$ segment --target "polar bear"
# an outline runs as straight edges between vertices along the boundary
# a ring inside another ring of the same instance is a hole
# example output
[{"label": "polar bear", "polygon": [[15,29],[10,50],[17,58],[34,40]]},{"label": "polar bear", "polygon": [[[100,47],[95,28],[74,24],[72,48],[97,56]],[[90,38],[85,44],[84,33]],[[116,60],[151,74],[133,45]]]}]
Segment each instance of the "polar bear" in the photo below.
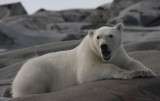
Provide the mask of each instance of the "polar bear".
[{"label": "polar bear", "polygon": [[122,42],[123,24],[118,24],[113,27],[109,27],[105,26],[95,30],[90,30],[79,46],[71,50],[57,52],[51,53],[38,57],[31,59],[24,64],[16,76],[13,82],[12,89],[13,97],[24,96],[32,94],[37,94],[57,91],[65,88],[80,84],[97,80],[106,79],[131,79],[135,77],[152,77],[157,75],[141,63],[128,56],[125,50],[124,50]]}]

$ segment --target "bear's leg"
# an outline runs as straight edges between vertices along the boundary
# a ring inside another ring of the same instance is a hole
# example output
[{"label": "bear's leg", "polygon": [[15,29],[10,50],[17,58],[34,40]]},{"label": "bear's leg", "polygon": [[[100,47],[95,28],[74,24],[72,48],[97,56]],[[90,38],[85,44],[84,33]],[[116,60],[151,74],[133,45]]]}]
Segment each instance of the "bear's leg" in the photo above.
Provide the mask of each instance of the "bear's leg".
[{"label": "bear's leg", "polygon": [[47,83],[51,80],[48,80],[48,76],[47,78],[45,74],[44,76],[44,73],[38,69],[35,71],[36,70],[31,70],[29,71],[26,69],[21,68],[23,69],[21,70],[20,71],[17,75],[14,81],[13,80],[12,91],[12,97],[26,96],[27,95],[36,94],[49,92],[49,83]]},{"label": "bear's leg", "polygon": [[157,75],[153,72],[153,71],[146,67],[140,62],[136,60],[132,59],[131,59],[122,67],[124,67],[128,70],[137,72],[136,73],[136,77],[153,77]]},{"label": "bear's leg", "polygon": [[13,93],[12,97],[15,98],[13,97],[25,96],[33,94],[46,93],[47,91],[47,86],[42,83],[44,82],[39,82],[35,80],[33,81],[34,80],[29,80],[25,78],[23,79],[25,80],[21,80],[21,81],[16,83],[16,80],[12,87],[12,93]]},{"label": "bear's leg", "polygon": [[80,68],[79,67],[78,74],[78,79],[79,83],[89,82],[97,80],[106,79],[111,79],[109,78],[118,79],[130,79],[135,77],[136,76],[136,72],[132,71],[128,71],[120,68],[112,64],[101,64],[103,65],[93,64],[95,65],[88,66],[84,66]]}]

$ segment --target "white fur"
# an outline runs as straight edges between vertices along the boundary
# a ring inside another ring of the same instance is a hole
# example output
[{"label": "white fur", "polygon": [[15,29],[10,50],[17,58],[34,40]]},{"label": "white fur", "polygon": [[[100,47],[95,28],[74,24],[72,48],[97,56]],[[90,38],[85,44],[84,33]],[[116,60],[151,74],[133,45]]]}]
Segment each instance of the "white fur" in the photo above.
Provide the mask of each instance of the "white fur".
[{"label": "white fur", "polygon": [[[96,30],[93,30],[89,31],[89,33],[84,39],[79,46],[71,50],[57,52],[51,53],[38,57],[32,59],[25,63],[16,76],[13,82],[12,89],[13,97],[24,96],[32,94],[36,94],[43,93],[52,92],[56,91],[82,83],[89,82],[97,80],[114,78],[115,79],[130,79],[136,77],[142,76],[148,77],[155,76],[155,75],[151,70],[147,68],[141,63],[129,57],[123,47],[122,42],[122,37],[123,25],[119,24],[114,27],[102,27]],[[100,46],[100,45],[104,43],[108,44],[112,51],[111,56],[111,58],[107,61],[105,61],[102,57]],[[99,39],[98,41],[97,36],[100,35],[105,35],[107,36],[109,34],[113,34],[113,38]]]}]

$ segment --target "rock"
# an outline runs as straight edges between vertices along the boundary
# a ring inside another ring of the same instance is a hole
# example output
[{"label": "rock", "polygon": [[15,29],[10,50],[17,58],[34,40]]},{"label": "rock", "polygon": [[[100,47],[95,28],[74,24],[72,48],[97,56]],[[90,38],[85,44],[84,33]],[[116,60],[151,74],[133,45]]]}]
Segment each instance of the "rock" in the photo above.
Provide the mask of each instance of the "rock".
[{"label": "rock", "polygon": [[[96,9],[103,10],[107,10],[111,9],[112,3],[108,3],[104,4],[96,8]],[[113,2],[114,2],[114,1],[113,0]]]},{"label": "rock", "polygon": [[83,38],[87,35],[85,34],[79,34],[73,35],[75,34],[71,34],[67,35],[63,40],[62,38],[62,41],[73,40],[78,40]]},{"label": "rock", "polygon": [[48,30],[51,30],[56,31],[62,34],[76,34],[74,35],[79,34],[83,32],[82,27],[85,26],[90,25],[90,23],[80,22],[67,22],[65,23],[57,23],[53,24],[55,23],[49,25],[48,28]]},{"label": "rock", "polygon": [[130,43],[137,42],[145,41],[155,39],[153,40],[160,39],[160,33],[159,35],[160,31],[159,26],[158,28],[156,27],[149,28],[143,27],[125,27],[123,35],[123,42],[126,44]]},{"label": "rock", "polygon": [[125,24],[127,26],[150,26],[154,25],[156,26],[160,25],[160,24],[157,23],[157,19],[159,22],[160,16],[160,3],[156,3],[160,1],[156,0],[149,1],[151,0],[144,0],[146,1],[142,1],[132,5],[124,10],[120,12],[119,16],[116,17],[109,20],[108,23],[109,24],[113,24],[121,22]]},{"label": "rock", "polygon": [[[96,25],[104,22],[102,16],[103,18],[104,11],[100,10],[96,10],[88,9],[90,10],[84,9],[74,9],[76,10],[72,10],[58,11],[44,11],[46,10],[39,11],[32,15],[28,15],[13,17],[3,19],[2,22],[9,26],[16,28],[24,28],[38,30],[53,30],[52,26],[55,27],[54,25],[56,25],[61,24],[63,27],[63,24],[66,25],[65,23],[88,23]],[[63,30],[62,28],[61,32]]]},{"label": "rock", "polygon": [[[3,52],[8,51],[5,49],[0,49],[0,53]],[[5,48],[6,48],[6,47],[5,46]]]},{"label": "rock", "polygon": [[[81,38],[81,36],[78,36],[86,31],[84,30],[83,32],[82,27],[85,26],[89,25],[89,23],[75,23],[71,23],[67,22],[69,23],[62,23],[50,24],[47,29],[49,30],[40,30],[21,28],[14,28],[6,25],[2,23],[0,23],[0,49],[3,48],[8,50],[12,50],[12,49],[28,47],[30,46],[42,44],[50,42],[54,42],[63,40],[67,40],[72,39],[67,36],[71,34],[76,37],[73,37],[77,39]],[[84,36],[83,34],[82,36]]]},{"label": "rock", "polygon": [[160,26],[160,17],[157,18],[151,22],[147,25],[146,26],[146,27],[159,26]]},{"label": "rock", "polygon": [[[57,101],[65,101],[66,99],[70,101],[155,101],[152,99],[156,99],[158,101],[160,100],[159,97],[160,91],[159,93],[160,86],[159,88],[160,81],[160,77],[159,76],[157,77],[143,79],[145,78],[140,78],[129,80],[104,80],[87,83],[72,87],[56,92],[49,93],[37,94],[29,96],[25,96],[19,97],[12,99],[12,101],[53,101],[53,99]],[[151,55],[155,54],[154,51]],[[157,62],[159,62],[158,59]]]},{"label": "rock", "polygon": [[[13,39],[13,38],[10,37],[5,34],[6,33],[1,32],[1,29],[0,32],[0,48],[5,48],[10,46],[14,44],[15,43]],[[1,52],[5,50],[1,49],[0,52],[1,50]]]},{"label": "rock", "polygon": [[84,19],[91,14],[94,10],[88,9],[73,9],[69,10],[64,10],[59,12],[62,16],[65,22],[83,22]]},{"label": "rock", "polygon": [[93,24],[88,24],[90,25],[85,25],[81,27],[81,30],[85,30],[94,29],[98,28],[98,26]]},{"label": "rock", "polygon": [[43,8],[42,8],[37,11],[35,12],[37,13],[42,12],[46,12],[47,10]]},{"label": "rock", "polygon": [[0,97],[0,101],[11,101],[11,98]]},{"label": "rock", "polygon": [[0,34],[1,37],[0,38],[2,38],[2,40],[0,40],[0,42],[3,44],[0,44],[1,47],[8,50],[14,49],[27,47],[31,46],[45,43],[50,42],[63,40],[62,39],[67,36],[63,34],[58,33],[60,32],[54,31],[40,31],[36,30],[26,29],[20,28],[22,29],[17,28],[9,27],[1,23],[0,24],[0,32],[1,30],[2,34]]},{"label": "rock", "polygon": [[11,97],[12,96],[11,91],[11,86],[7,86],[4,91],[2,96],[5,97]]},{"label": "rock", "polygon": [[0,13],[1,11],[0,15],[0,19],[7,17],[15,16],[22,15],[27,15],[27,12],[26,11],[20,2],[16,3],[3,5],[0,5]]},{"label": "rock", "polygon": [[118,15],[119,15],[120,12],[125,9],[131,5],[132,5],[140,1],[143,1],[141,0],[115,0],[111,3],[105,4],[98,7],[95,9],[103,10],[104,11],[103,14],[103,18],[102,16],[104,23],[108,22],[111,18],[116,17]]},{"label": "rock", "polygon": [[60,23],[64,22],[63,18],[62,17],[59,13],[55,12],[47,11],[48,12],[44,11],[46,12],[39,12],[29,16],[30,15],[20,16],[7,18],[3,19],[3,23],[4,23],[9,26],[17,28],[25,28],[39,30],[46,30],[48,25],[53,23],[57,23],[60,22]]},{"label": "rock", "polygon": [[95,9],[95,11],[90,14],[90,15],[86,17],[84,21],[87,22],[88,22],[94,25],[98,25],[102,23],[105,23],[107,21],[104,21],[104,15],[106,11],[104,10],[99,9]]},{"label": "rock", "polygon": [[111,11],[111,16],[113,17],[119,15],[120,12],[125,9],[131,6],[132,5],[137,3],[138,2],[143,1],[141,0],[114,0],[111,5],[111,9],[110,7]]}]

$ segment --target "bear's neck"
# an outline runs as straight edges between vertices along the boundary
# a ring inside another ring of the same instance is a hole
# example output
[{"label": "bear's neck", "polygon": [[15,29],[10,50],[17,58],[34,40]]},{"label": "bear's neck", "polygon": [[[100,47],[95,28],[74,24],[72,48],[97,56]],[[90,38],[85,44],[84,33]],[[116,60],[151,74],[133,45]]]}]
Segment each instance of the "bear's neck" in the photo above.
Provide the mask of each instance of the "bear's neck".
[{"label": "bear's neck", "polygon": [[89,35],[87,35],[82,41],[78,47],[77,46],[78,50],[81,50],[81,52],[92,52],[91,42],[89,41],[91,41]]},{"label": "bear's neck", "polygon": [[82,41],[81,43],[77,48],[78,53],[82,55],[85,54],[83,55],[90,56],[90,58],[94,58],[92,57],[96,58],[100,58],[97,53],[98,53],[96,48],[94,46],[92,40],[91,40],[89,35],[87,35]]}]

